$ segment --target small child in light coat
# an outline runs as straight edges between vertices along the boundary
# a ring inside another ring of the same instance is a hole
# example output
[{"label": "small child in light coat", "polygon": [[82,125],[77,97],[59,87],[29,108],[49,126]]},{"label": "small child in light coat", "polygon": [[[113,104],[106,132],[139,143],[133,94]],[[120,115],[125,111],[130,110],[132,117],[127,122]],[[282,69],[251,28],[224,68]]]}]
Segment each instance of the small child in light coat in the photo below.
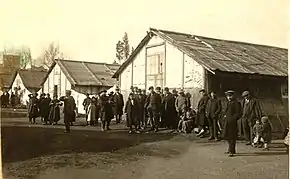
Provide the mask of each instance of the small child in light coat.
[{"label": "small child in light coat", "polygon": [[256,123],[253,128],[253,132],[254,136],[253,144],[251,144],[255,147],[257,147],[261,148],[262,146],[261,144],[264,142],[262,137],[263,131],[263,125],[262,125],[260,120],[258,119],[257,118]]}]

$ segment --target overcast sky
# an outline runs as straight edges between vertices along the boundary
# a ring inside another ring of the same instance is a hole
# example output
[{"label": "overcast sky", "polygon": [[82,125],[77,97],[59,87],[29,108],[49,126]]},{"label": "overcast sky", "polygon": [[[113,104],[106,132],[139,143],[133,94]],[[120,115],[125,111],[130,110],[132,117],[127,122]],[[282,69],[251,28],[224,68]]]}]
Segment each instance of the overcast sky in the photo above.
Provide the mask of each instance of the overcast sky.
[{"label": "overcast sky", "polygon": [[50,42],[58,42],[62,51],[68,56],[75,60],[87,61],[112,62],[115,58],[115,47],[118,40],[121,39],[125,31],[128,33],[130,44],[136,47],[140,41],[146,34],[149,27],[190,33],[204,36],[263,44],[283,47],[287,48],[287,32],[289,29],[288,13],[289,9],[287,0],[113,0],[107,0],[103,1],[93,0],[0,0],[0,51],[5,47],[26,45],[31,48],[33,59],[40,55]]}]

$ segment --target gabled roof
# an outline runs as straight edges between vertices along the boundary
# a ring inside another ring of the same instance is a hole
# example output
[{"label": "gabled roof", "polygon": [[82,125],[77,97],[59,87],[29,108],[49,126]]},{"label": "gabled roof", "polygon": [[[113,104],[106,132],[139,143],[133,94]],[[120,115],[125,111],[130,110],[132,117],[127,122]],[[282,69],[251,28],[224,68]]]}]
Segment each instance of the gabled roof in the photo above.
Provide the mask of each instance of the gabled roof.
[{"label": "gabled roof", "polygon": [[97,86],[110,87],[115,85],[116,81],[115,79],[112,79],[112,75],[116,72],[120,65],[116,64],[97,63],[91,62],[74,61],[70,60],[64,60],[56,59],[52,66],[51,67],[47,75],[42,82],[41,85],[43,85],[47,78],[50,73],[56,64],[59,65],[59,66],[61,70],[65,75],[68,80],[72,85],[85,86]]},{"label": "gabled roof", "polygon": [[0,84],[1,82],[0,86],[6,88],[10,88],[10,87],[13,82],[13,80],[14,74],[9,74],[1,73],[0,76]]},{"label": "gabled roof", "polygon": [[239,73],[254,74],[277,76],[288,76],[288,50],[283,48],[261,45],[232,41],[211,38],[176,32],[169,31],[150,28],[150,33],[147,34],[127,61],[123,63],[113,77],[118,77],[123,71],[134,59],[139,52],[149,41],[153,35],[156,35],[168,43],[176,47],[181,51],[193,59],[207,70],[213,73],[216,71],[233,72]]},{"label": "gabled roof", "polygon": [[[47,71],[41,71],[23,70],[17,70],[19,71],[15,74],[20,74],[19,75],[22,80],[23,84],[29,91],[33,91],[36,90],[38,91],[41,87],[41,85],[40,85],[43,79],[46,77]],[[16,75],[15,76],[13,80],[14,82]]]}]

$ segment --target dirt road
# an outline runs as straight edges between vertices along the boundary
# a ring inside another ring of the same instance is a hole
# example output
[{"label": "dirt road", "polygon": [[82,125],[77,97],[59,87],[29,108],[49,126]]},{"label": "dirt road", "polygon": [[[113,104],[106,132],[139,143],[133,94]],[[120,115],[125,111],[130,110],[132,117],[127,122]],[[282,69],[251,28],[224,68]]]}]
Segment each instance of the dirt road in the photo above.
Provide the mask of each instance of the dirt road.
[{"label": "dirt road", "polygon": [[222,142],[209,142],[205,139],[199,139],[191,135],[186,136],[163,133],[157,134],[152,133],[136,135],[128,135],[126,131],[118,130],[106,133],[89,130],[76,130],[72,133],[68,135],[64,135],[61,129],[34,127],[29,128],[24,126],[2,126],[2,132],[4,139],[4,175],[8,178],[69,179],[93,179],[97,178],[110,179],[143,179],[147,178],[156,179],[228,179],[288,179],[288,156],[281,141],[275,141],[271,146],[270,151],[262,151],[261,149],[248,147],[243,142],[239,142],[237,146],[238,155],[234,158],[230,158],[223,154],[226,148],[226,143]]}]

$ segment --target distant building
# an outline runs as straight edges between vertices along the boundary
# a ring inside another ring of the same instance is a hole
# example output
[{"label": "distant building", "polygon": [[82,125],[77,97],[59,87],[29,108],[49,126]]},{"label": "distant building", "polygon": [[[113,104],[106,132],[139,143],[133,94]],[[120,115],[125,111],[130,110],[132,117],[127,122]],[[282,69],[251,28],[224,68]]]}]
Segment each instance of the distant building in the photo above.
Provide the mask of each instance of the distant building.
[{"label": "distant building", "polygon": [[41,85],[41,83],[46,76],[47,75],[47,71],[40,71],[22,70],[18,70],[15,74],[12,81],[13,81],[10,87],[10,92],[14,92],[14,93],[19,95],[21,104],[26,104],[26,100],[27,102],[29,98],[28,95],[35,92],[40,93]]},{"label": "distant building", "polygon": [[200,89],[206,89],[208,92],[213,91],[217,92],[219,98],[225,103],[224,91],[231,89],[235,90],[239,98],[244,90],[248,90],[256,97],[260,99],[264,111],[274,122],[276,127],[281,125],[280,121],[283,121],[288,127],[288,66],[287,49],[275,47],[238,42],[217,39],[170,31],[155,29],[150,30],[134,51],[127,61],[125,61],[113,76],[119,80],[121,90],[125,98],[129,94],[131,85],[139,88],[147,90],[150,85],[156,87],[183,88],[192,95],[191,102],[195,108],[200,97],[199,92]]},{"label": "distant building", "polygon": [[120,65],[116,64],[95,63],[91,62],[86,62],[66,60],[56,60],[53,64],[41,84],[42,86],[42,91],[46,93],[50,93],[51,95],[56,94],[60,97],[65,95],[66,90],[72,90],[72,95],[76,101],[78,112],[84,114],[85,112],[82,105],[83,101],[86,97],[86,93],[92,94],[96,94],[105,89],[109,89],[115,85],[117,81],[111,77],[116,72]]}]

